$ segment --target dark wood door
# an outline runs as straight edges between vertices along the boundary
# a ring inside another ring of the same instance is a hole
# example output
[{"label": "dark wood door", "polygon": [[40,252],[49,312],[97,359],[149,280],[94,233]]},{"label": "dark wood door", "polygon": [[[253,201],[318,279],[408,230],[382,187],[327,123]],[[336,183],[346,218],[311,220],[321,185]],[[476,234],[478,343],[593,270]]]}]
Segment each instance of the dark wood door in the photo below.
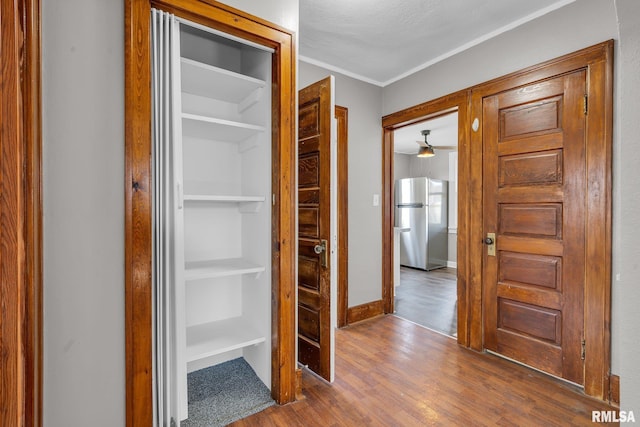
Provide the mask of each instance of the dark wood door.
[{"label": "dark wood door", "polygon": [[330,263],[331,223],[330,219],[331,207],[330,197],[331,169],[331,130],[333,117],[331,77],[322,80],[299,91],[298,166],[298,299],[298,361],[328,381],[332,381],[332,355],[331,322]]},{"label": "dark wood door", "polygon": [[494,232],[494,245],[485,242],[483,277],[484,293],[484,348],[579,384],[583,383],[582,345],[583,335],[583,303],[585,271],[585,206],[586,198],[585,125],[586,103],[585,73],[582,71],[508,91],[483,99],[483,168],[484,238]]}]

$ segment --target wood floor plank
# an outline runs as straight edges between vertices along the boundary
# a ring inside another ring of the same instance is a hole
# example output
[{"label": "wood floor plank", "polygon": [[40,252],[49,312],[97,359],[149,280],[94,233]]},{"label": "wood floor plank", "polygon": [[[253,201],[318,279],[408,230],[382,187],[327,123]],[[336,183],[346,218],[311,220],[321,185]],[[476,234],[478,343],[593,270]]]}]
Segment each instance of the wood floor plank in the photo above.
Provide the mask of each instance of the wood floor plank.
[{"label": "wood floor plank", "polygon": [[616,410],[611,406],[583,395],[578,388],[535,371],[489,354],[481,354],[462,348],[453,340],[400,318],[390,315],[355,324],[336,332],[336,381],[330,385],[307,371],[303,370],[303,386],[304,400],[283,406],[273,406],[262,412],[234,423],[233,426],[411,426],[441,425],[508,426],[591,426],[591,410]]},{"label": "wood floor plank", "polygon": [[445,268],[428,271],[405,267],[400,267],[400,285],[395,288],[395,315],[453,337],[457,335],[457,282],[456,269],[450,268]]}]

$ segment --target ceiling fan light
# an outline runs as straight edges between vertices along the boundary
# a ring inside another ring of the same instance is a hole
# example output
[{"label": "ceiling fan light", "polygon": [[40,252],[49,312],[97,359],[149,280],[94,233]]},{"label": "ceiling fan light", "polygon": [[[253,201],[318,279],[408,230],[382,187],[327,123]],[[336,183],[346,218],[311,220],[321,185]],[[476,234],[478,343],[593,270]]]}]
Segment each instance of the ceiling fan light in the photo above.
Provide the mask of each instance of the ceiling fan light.
[{"label": "ceiling fan light", "polygon": [[433,157],[435,154],[433,148],[430,146],[421,146],[419,150],[417,157],[424,158]]}]

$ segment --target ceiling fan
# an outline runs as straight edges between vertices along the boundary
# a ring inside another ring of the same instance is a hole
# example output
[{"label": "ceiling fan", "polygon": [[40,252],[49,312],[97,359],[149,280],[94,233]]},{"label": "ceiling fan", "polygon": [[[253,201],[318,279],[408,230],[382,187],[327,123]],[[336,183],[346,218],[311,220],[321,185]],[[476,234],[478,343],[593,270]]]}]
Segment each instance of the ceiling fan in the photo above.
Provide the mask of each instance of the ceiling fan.
[{"label": "ceiling fan", "polygon": [[417,157],[425,158],[429,157],[433,157],[435,154],[434,149],[447,149],[449,150],[456,149],[458,148],[455,146],[433,146],[427,142],[427,137],[430,133],[430,130],[422,130],[421,133],[424,137],[424,141],[415,141],[420,147]]}]

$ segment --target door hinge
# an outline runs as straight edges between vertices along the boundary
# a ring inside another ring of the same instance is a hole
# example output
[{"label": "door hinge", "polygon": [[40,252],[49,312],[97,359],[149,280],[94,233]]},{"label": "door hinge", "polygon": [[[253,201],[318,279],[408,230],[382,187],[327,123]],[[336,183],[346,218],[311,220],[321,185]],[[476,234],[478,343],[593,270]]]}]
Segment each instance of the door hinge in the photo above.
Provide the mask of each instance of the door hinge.
[{"label": "door hinge", "polygon": [[583,339],[581,342],[581,360],[585,360],[585,356],[586,350],[585,351],[586,345],[586,341]]},{"label": "door hinge", "polygon": [[585,94],[583,100],[583,107],[584,115],[587,115],[588,113],[588,96],[589,95]]}]

